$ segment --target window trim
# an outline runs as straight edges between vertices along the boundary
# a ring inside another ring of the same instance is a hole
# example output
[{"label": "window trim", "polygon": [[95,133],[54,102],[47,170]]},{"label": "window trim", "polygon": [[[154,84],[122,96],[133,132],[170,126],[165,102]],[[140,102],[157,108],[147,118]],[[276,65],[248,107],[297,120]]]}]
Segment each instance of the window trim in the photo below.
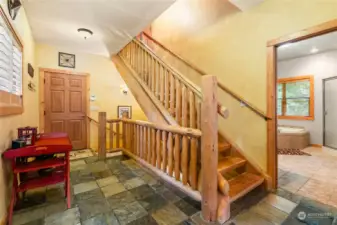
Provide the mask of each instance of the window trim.
[{"label": "window trim", "polygon": [[[309,108],[309,116],[293,116],[281,115],[277,115],[278,120],[279,119],[298,120],[314,120],[314,96],[315,98],[314,91],[314,79],[313,75],[307,75],[305,76],[301,76],[286,78],[281,78],[277,80],[277,85],[279,84],[283,84],[301,81],[305,80],[309,80],[310,84],[310,89]],[[283,85],[282,107],[282,114],[285,112],[286,108],[286,102],[285,93],[286,95],[285,89],[285,85]],[[276,98],[276,102],[278,100],[277,96]]]}]

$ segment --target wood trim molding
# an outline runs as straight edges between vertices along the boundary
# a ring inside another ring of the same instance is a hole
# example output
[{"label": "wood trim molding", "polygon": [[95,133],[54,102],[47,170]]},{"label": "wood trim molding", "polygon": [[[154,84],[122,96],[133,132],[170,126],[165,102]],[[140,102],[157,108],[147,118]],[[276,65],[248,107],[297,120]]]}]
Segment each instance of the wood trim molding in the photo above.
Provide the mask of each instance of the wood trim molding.
[{"label": "wood trim molding", "polygon": [[7,223],[7,215],[4,215],[0,220],[0,225],[6,225]]},{"label": "wood trim molding", "polygon": [[277,187],[277,134],[276,130],[277,126],[276,124],[277,120],[276,115],[276,48],[280,45],[289,42],[294,42],[306,39],[333,31],[337,30],[337,19],[305,29],[276,39],[271,40],[267,42],[267,116],[273,118],[267,121],[267,158],[268,160],[267,165],[268,169],[268,173],[271,177],[272,188],[276,189]]},{"label": "wood trim molding", "polygon": [[90,76],[90,74],[89,73],[81,72],[74,71],[68,70],[57,69],[47,68],[40,68],[40,72],[48,72],[59,73],[63,73],[73,75],[77,75]]},{"label": "wood trim molding", "polygon": [[310,146],[320,148],[324,147],[323,146],[322,144],[310,144]]},{"label": "wood trim molding", "polygon": [[323,23],[319,25],[304,29],[295,33],[286,35],[282,37],[278,38],[268,41],[267,46],[269,47],[273,46],[276,47],[282,44],[289,42],[294,42],[306,39],[323,34],[331,32],[337,30],[337,19]]}]

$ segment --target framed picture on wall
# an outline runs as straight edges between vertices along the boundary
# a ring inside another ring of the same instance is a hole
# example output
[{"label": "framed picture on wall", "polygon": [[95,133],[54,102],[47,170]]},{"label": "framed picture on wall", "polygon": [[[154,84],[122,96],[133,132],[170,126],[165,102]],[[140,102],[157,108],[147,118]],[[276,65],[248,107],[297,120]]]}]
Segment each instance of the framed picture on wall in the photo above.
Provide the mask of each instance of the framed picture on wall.
[{"label": "framed picture on wall", "polygon": [[117,112],[118,118],[124,118],[122,117],[130,119],[132,118],[132,106],[118,106],[118,108]]}]

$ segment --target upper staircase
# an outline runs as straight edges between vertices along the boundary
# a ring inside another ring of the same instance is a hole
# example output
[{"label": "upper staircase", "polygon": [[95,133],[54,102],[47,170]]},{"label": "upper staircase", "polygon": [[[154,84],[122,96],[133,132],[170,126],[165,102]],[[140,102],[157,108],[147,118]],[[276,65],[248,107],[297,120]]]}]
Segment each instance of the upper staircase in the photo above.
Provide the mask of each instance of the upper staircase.
[{"label": "upper staircase", "polygon": [[[162,124],[192,128],[202,130],[202,93],[200,88],[156,55],[152,49],[137,39],[133,39],[130,43],[121,50],[117,55],[112,58],[115,63],[118,70],[147,116],[149,121]],[[237,200],[265,182],[265,178],[260,169],[248,161],[243,152],[239,149],[233,146],[222,134],[218,133],[218,161],[217,165],[219,198],[218,203],[220,206],[229,196],[229,203]],[[202,190],[201,184],[203,179],[201,171],[201,143],[197,141],[198,157],[198,165],[199,169],[198,178],[188,177],[182,181],[186,185],[190,185],[192,189]],[[228,116],[228,110],[218,102],[217,108],[219,119],[226,119]],[[223,221],[227,220],[228,214],[227,209],[222,209],[218,205],[218,220]],[[181,165],[180,170],[185,178],[187,173]],[[187,143],[182,139],[182,146]],[[181,159],[187,161],[192,159]],[[210,135],[206,133],[201,135]]]}]

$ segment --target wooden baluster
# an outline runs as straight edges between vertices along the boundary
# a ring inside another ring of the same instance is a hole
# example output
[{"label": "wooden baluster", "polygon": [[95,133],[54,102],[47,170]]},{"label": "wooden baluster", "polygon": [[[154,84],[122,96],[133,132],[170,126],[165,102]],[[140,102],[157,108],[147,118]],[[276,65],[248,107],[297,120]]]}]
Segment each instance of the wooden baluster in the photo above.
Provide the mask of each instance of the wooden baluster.
[{"label": "wooden baluster", "polygon": [[152,84],[151,89],[154,94],[155,94],[156,77],[156,69],[157,61],[154,57],[153,59],[153,63],[152,68],[153,73],[152,76]]},{"label": "wooden baluster", "polygon": [[175,110],[175,94],[176,96],[175,87],[175,79],[173,75],[174,74],[171,74],[170,87],[170,105],[171,115],[175,115],[174,116],[176,119]]},{"label": "wooden baluster", "polygon": [[162,157],[163,155],[162,164],[162,169],[165,173],[167,169],[167,133],[168,132],[164,131],[162,133]]},{"label": "wooden baluster", "polygon": [[147,69],[148,67],[147,72],[148,70],[147,77],[147,87],[150,87],[150,79],[151,75],[150,77],[151,65],[151,57],[149,53],[147,53],[147,60],[148,58],[147,65]]},{"label": "wooden baluster", "polygon": [[148,153],[147,148],[147,127],[144,126],[143,129],[143,159],[146,160],[147,160]]},{"label": "wooden baluster", "polygon": [[148,131],[147,136],[148,134],[147,138],[148,136],[147,150],[146,148],[147,154],[147,162],[151,164],[152,154],[152,148],[151,150],[152,145],[153,144],[151,144],[153,140],[150,139],[152,139],[151,136],[152,138],[151,131],[153,129],[149,128],[148,127],[147,133]]},{"label": "wooden baluster", "polygon": [[161,158],[162,160],[161,147],[161,132],[162,131],[158,130],[156,132],[156,159],[155,165],[156,164],[158,169],[160,170],[161,168],[162,163]]},{"label": "wooden baluster", "polygon": [[111,121],[111,123],[109,123],[109,128],[110,130],[109,135],[110,133],[109,137],[110,141],[109,141],[110,143],[109,148],[110,146],[110,150],[114,149],[114,131],[113,129],[114,125]]},{"label": "wooden baluster", "polygon": [[134,135],[133,124],[129,124],[129,128],[130,138],[129,137],[130,144],[130,149],[132,153],[135,153],[134,148],[135,143],[134,140]]},{"label": "wooden baluster", "polygon": [[198,98],[197,103],[197,129],[199,129],[200,131],[201,127],[201,102]]},{"label": "wooden baluster", "polygon": [[151,148],[151,163],[155,168],[156,164],[156,131],[157,130],[153,129],[151,131],[151,138],[152,142],[151,145],[152,143]]},{"label": "wooden baluster", "polygon": [[[186,135],[183,135],[182,138],[182,160],[181,164],[182,172],[182,180],[184,185],[186,185],[188,181],[188,160],[189,156],[188,147],[188,139]],[[188,117],[188,113],[187,108],[188,105],[187,90],[185,86],[183,86],[182,89],[182,125],[183,127],[187,127]]]},{"label": "wooden baluster", "polygon": [[156,65],[156,69],[157,67],[156,72],[156,95],[157,99],[160,99],[160,87],[161,71],[161,65],[159,61]]},{"label": "wooden baluster", "polygon": [[180,146],[181,148],[180,143],[180,138],[179,134],[175,134],[175,141],[174,158],[175,175],[175,178],[178,182],[180,179]]},{"label": "wooden baluster", "polygon": [[[189,165],[190,165],[189,171],[190,183],[193,190],[196,190],[197,188],[197,158],[198,160],[197,151],[197,139],[195,138],[191,138],[190,141],[190,161]],[[195,106],[195,97],[193,92],[191,90],[189,95],[190,101],[190,127],[192,128],[196,128],[196,122],[195,113],[196,115]]]},{"label": "wooden baluster", "polygon": [[216,76],[207,76],[202,76],[202,91],[203,95],[202,108],[202,114],[201,129],[203,134],[201,144],[202,154],[201,161],[203,169],[201,171],[202,175],[202,189],[201,193],[202,197],[202,216],[205,221],[215,222],[217,218],[218,196],[218,180],[217,176],[218,156],[218,132],[217,93],[217,81]]},{"label": "wooden baluster", "polygon": [[197,182],[197,175],[198,177],[197,170],[197,164],[198,154],[197,145],[198,141],[197,139],[193,137],[190,141],[190,167],[189,171],[190,175],[190,183],[193,190],[196,190],[197,188],[198,183]]},{"label": "wooden baluster", "polygon": [[164,101],[165,95],[164,97],[165,91],[165,83],[166,71],[164,65],[162,65],[162,70],[161,68],[162,74],[160,81],[160,100],[164,106]]},{"label": "wooden baluster", "polygon": [[164,91],[165,95],[165,108],[169,110],[169,101],[170,93],[169,95],[170,90],[169,87],[169,83],[170,75],[171,75],[169,70],[168,69],[165,77],[165,93]]},{"label": "wooden baluster", "polygon": [[174,152],[173,147],[173,139],[171,131],[168,135],[168,172],[169,176],[173,177],[173,150]]},{"label": "wooden baluster", "polygon": [[176,81],[176,120],[180,126],[181,124],[181,100],[182,102],[181,95],[182,95],[181,92],[180,82],[177,79]]},{"label": "wooden baluster", "polygon": [[125,122],[122,122],[122,144],[124,149],[127,149],[126,142],[125,126]]},{"label": "wooden baluster", "polygon": [[98,139],[98,156],[99,160],[104,160],[106,157],[106,112],[99,112],[98,119],[99,126]]},{"label": "wooden baluster", "polygon": [[121,122],[117,122],[116,125],[116,148],[121,148],[120,143],[120,124],[119,123]]},{"label": "wooden baluster", "polygon": [[144,159],[143,150],[143,145],[144,147],[143,143],[143,139],[144,141],[143,136],[143,126],[142,128],[139,124],[138,128],[139,130],[139,157],[143,159]]}]

